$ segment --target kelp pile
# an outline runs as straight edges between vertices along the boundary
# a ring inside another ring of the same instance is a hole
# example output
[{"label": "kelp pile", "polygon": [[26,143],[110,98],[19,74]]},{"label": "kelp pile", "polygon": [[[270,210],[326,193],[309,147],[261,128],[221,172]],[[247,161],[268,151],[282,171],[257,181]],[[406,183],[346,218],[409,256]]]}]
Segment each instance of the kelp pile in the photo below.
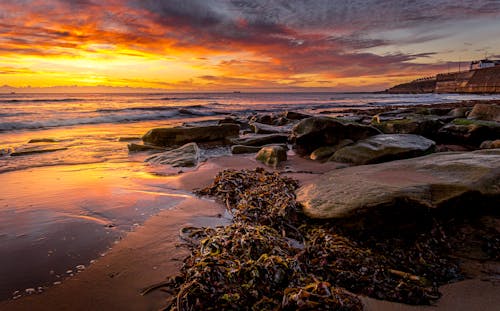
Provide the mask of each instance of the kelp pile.
[{"label": "kelp pile", "polygon": [[429,304],[440,296],[437,286],[460,277],[458,268],[454,261],[444,256],[447,247],[445,234],[437,224],[433,230],[417,234],[413,238],[380,240],[375,237],[371,239],[360,239],[358,235],[332,223],[314,222],[304,216],[294,194],[298,184],[292,179],[260,169],[238,171],[226,170],[218,174],[212,185],[199,191],[200,195],[214,196],[224,202],[233,215],[233,224],[225,227],[209,228],[186,228],[181,231],[181,236],[192,249],[192,254],[185,260],[180,276],[172,279],[169,285],[173,289],[174,295],[167,308],[171,310],[296,310],[362,310],[362,303],[353,293],[410,304]]}]

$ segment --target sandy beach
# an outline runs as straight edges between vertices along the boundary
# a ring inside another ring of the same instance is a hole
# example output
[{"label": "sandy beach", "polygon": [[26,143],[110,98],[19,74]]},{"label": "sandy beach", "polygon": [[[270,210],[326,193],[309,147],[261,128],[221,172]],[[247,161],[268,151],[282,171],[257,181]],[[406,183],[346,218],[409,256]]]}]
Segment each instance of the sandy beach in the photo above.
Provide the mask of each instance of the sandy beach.
[{"label": "sandy beach", "polygon": [[[96,261],[83,271],[65,280],[59,285],[48,288],[45,292],[0,303],[0,310],[157,310],[162,308],[170,294],[160,289],[154,290],[145,295],[141,295],[141,291],[176,275],[181,267],[183,258],[189,253],[186,247],[182,246],[178,233],[181,228],[187,226],[212,226],[228,224],[231,220],[222,205],[209,199],[192,196],[180,202],[170,209],[161,212],[147,220],[144,225],[129,233],[104,256]],[[500,264],[493,262],[483,262],[472,259],[467,265],[469,279],[441,287],[442,297],[434,306],[411,306],[361,297],[366,310],[496,310],[500,302],[499,292],[500,288]],[[167,177],[164,181],[166,187],[188,192],[210,184],[215,174],[225,168],[243,169],[261,166],[250,156],[232,156],[212,159],[204,163],[195,171],[175,176]],[[283,167],[277,169],[303,182],[317,175],[343,165],[335,163],[322,164],[291,155]]]}]

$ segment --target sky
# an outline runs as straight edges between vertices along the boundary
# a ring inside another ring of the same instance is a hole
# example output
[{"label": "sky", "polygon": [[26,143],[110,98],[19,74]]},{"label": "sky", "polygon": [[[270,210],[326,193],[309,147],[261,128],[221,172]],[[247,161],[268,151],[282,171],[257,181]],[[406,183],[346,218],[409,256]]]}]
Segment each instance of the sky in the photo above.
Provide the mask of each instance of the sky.
[{"label": "sky", "polygon": [[382,90],[392,85],[442,72],[463,70],[471,60],[486,58],[500,58],[500,0],[412,0],[124,0],[0,0],[0,85],[24,88],[50,87],[60,90],[67,86],[97,87],[165,89],[171,91],[368,91]]}]

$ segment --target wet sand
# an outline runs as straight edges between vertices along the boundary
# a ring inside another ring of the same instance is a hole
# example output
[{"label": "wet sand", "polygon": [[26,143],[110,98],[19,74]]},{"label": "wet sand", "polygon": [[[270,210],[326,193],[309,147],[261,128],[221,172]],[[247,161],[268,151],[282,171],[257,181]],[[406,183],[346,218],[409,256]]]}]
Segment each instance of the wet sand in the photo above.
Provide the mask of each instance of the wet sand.
[{"label": "wet sand", "polygon": [[[177,274],[183,259],[188,253],[187,248],[179,246],[180,240],[178,236],[179,229],[185,226],[209,226],[228,223],[230,220],[221,205],[204,198],[189,197],[170,209],[162,211],[157,215],[152,217],[136,230],[127,234],[125,238],[111,249],[107,254],[84,271],[43,293],[0,303],[0,310],[157,310],[163,306],[169,294],[160,290],[156,290],[144,296],[140,295],[141,290]],[[371,299],[366,297],[362,298],[367,310],[497,310],[500,303],[500,286],[498,278],[500,270],[497,265],[486,267],[482,263],[471,268],[476,273],[473,279],[441,287],[443,296],[435,306],[410,306]],[[225,168],[254,168],[260,165],[250,156],[217,157],[201,165],[198,170],[175,176],[162,178],[162,187],[187,191],[209,185],[216,173]],[[335,163],[320,164],[305,160],[292,155],[281,169],[302,182],[323,172],[341,166]],[[485,269],[495,269],[487,274],[479,272]]]}]

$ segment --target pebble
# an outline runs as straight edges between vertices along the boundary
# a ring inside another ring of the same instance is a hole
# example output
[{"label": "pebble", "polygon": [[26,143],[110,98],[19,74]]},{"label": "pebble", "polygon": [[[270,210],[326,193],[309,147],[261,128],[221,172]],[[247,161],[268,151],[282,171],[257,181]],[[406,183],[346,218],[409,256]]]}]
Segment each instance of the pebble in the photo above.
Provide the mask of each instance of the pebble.
[{"label": "pebble", "polygon": [[73,272],[73,270],[67,270],[66,273],[68,274],[72,274]]},{"label": "pebble", "polygon": [[77,268],[76,269],[80,271],[85,270],[85,266],[83,265],[79,265],[75,267]]},{"label": "pebble", "polygon": [[57,281],[53,282],[53,285],[59,285],[62,283],[60,281]]},{"label": "pebble", "polygon": [[36,290],[33,288],[27,288],[26,290],[25,288],[25,293],[29,295],[36,293]]}]

